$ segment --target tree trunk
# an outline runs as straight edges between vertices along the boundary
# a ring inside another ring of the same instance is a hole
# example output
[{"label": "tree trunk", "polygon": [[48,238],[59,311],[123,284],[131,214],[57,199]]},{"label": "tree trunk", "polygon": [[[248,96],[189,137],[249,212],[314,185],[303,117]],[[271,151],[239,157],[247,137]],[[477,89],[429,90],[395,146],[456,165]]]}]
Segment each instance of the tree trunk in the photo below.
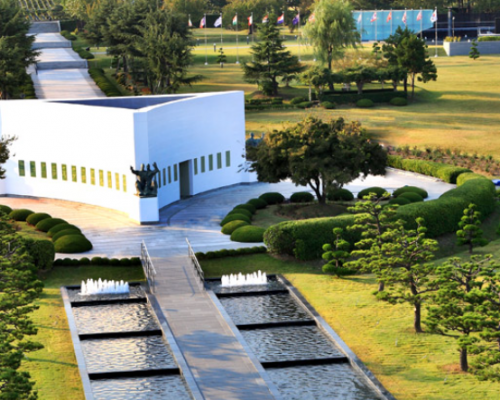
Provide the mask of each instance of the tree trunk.
[{"label": "tree trunk", "polygon": [[407,75],[404,79],[404,90],[405,94],[406,94],[408,90],[407,86],[408,82],[408,78]]},{"label": "tree trunk", "polygon": [[415,74],[412,74],[412,100],[414,99],[414,95],[415,83],[414,85],[415,78]]},{"label": "tree trunk", "polygon": [[361,83],[356,83],[357,88],[358,90],[358,94],[361,95],[362,93],[363,88],[363,84]]},{"label": "tree trunk", "polygon": [[384,291],[385,287],[385,285],[383,281],[380,281],[379,283],[378,292],[380,292]]},{"label": "tree trunk", "polygon": [[312,92],[311,85],[309,85],[309,101],[312,102]]},{"label": "tree trunk", "polygon": [[[332,70],[332,54],[333,53],[329,52],[328,57],[328,68],[331,73]],[[334,89],[333,83],[330,79],[328,83],[329,89],[331,91],[335,90]]]},{"label": "tree trunk", "polygon": [[420,303],[416,303],[414,306],[414,328],[416,333],[423,333],[423,331],[421,325],[421,305]]},{"label": "tree trunk", "polygon": [[467,349],[460,349],[460,365],[461,369],[463,372],[467,372],[468,370],[468,362],[467,353]]}]

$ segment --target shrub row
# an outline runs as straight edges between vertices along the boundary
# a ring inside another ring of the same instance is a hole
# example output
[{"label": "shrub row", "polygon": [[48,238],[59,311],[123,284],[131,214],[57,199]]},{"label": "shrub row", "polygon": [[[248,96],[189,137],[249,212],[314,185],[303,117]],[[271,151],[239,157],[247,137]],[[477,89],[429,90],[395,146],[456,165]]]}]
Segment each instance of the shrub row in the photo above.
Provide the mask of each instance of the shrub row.
[{"label": "shrub row", "polygon": [[390,155],[388,158],[388,165],[394,168],[410,171],[438,178],[446,182],[455,184],[459,175],[473,171],[460,167],[456,167],[445,164],[429,161],[413,159],[405,159],[399,156]]},{"label": "shrub row", "polygon": [[258,110],[279,109],[292,109],[297,108],[293,105],[285,104],[280,104],[260,105],[256,105],[246,104],[245,106],[245,110],[249,111],[254,110]]},{"label": "shrub row", "polygon": [[211,251],[206,253],[198,252],[195,254],[198,259],[199,260],[212,259],[245,255],[251,254],[266,253],[268,249],[264,246],[260,246],[256,247],[244,248],[227,250]]},{"label": "shrub row", "polygon": [[273,97],[275,98],[255,99],[246,100],[245,104],[256,105],[279,104],[283,104],[283,98],[279,97]]},{"label": "shrub row", "polygon": [[77,40],[77,37],[66,30],[62,30],[60,33],[64,38],[68,40],[73,41]]},{"label": "shrub row", "polygon": [[30,238],[24,238],[25,244],[29,253],[33,259],[33,262],[39,270],[50,270],[53,266],[55,255],[55,248],[53,243],[49,240],[37,240]]},{"label": "shrub row", "polygon": [[390,102],[394,98],[406,98],[406,94],[400,91],[396,91],[396,92],[391,89],[379,89],[374,91],[364,90],[362,94],[357,94],[357,92],[325,92],[320,97],[321,102],[327,101],[333,103],[338,104],[355,103],[362,99],[368,99],[375,103],[386,103]]},{"label": "shrub row", "polygon": [[85,257],[80,259],[72,259],[70,258],[58,259],[54,262],[54,266],[85,266],[89,265],[108,266],[141,266],[141,261],[139,257],[116,259],[118,258],[110,258],[94,257],[91,259]]},{"label": "shrub row", "polygon": [[73,50],[78,53],[78,54],[82,59],[89,60],[94,59],[95,57],[92,53],[88,51],[81,47],[74,47]]},{"label": "shrub row", "polygon": [[107,97],[118,97],[122,96],[121,92],[115,86],[106,76],[102,68],[90,68],[89,73],[90,75],[101,90],[105,93]]},{"label": "shrub row", "polygon": [[26,222],[31,225],[35,226],[41,221],[48,218],[52,218],[51,217],[49,214],[45,213],[33,213],[26,218]]},{"label": "shrub row", "polygon": [[11,211],[9,214],[9,218],[15,221],[24,222],[25,222],[28,217],[33,214],[34,214],[34,212],[28,209],[18,209]]}]

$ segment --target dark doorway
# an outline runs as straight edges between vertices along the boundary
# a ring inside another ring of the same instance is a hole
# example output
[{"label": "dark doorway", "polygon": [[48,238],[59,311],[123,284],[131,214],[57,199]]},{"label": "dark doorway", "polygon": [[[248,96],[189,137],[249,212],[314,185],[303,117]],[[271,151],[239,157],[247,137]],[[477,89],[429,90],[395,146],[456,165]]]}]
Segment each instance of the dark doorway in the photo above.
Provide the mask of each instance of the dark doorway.
[{"label": "dark doorway", "polygon": [[193,195],[192,180],[192,161],[190,160],[188,161],[182,162],[179,164],[180,178],[180,195],[181,199],[184,198],[190,197]]}]

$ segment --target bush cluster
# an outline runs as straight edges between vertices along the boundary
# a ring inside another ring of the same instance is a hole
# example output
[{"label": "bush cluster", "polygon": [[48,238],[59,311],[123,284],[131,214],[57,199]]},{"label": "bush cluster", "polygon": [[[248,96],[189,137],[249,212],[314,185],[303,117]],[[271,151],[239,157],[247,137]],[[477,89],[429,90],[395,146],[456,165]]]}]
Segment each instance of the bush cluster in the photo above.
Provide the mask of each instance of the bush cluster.
[{"label": "bush cluster", "polygon": [[390,100],[390,104],[394,106],[407,106],[408,104],[408,102],[406,98],[396,97]]},{"label": "bush cluster", "polygon": [[262,253],[266,253],[268,249],[264,246],[258,246],[256,247],[252,247],[235,249],[227,250],[225,249],[217,251],[211,251],[206,253],[200,252],[195,253],[198,260],[213,259],[219,258],[230,257],[245,255]]},{"label": "bush cluster", "polygon": [[305,109],[310,108],[315,104],[313,103],[308,101],[304,101],[306,102],[303,102],[296,104],[296,108],[297,107],[301,109]]},{"label": "bush cluster", "polygon": [[110,259],[108,258],[94,257],[91,259],[85,257],[80,259],[73,259],[69,258],[59,259],[55,260],[54,266],[86,266],[90,265],[107,266],[141,266],[141,261],[139,257],[116,259],[117,258]]},{"label": "bush cluster", "polygon": [[389,200],[389,204],[394,205],[398,205],[403,206],[411,203],[412,202],[408,199],[403,197],[399,197],[395,198],[391,198],[393,199]]},{"label": "bush cluster", "polygon": [[362,99],[368,99],[375,103],[385,103],[389,102],[394,98],[406,98],[406,94],[404,92],[400,91],[395,92],[391,89],[378,89],[368,90],[364,89],[362,94],[358,94],[357,92],[346,92],[336,91],[332,92],[328,91],[324,91],[320,98],[321,101],[328,101],[332,103],[338,104],[342,104],[355,103]]},{"label": "bush cluster", "polygon": [[91,242],[81,234],[70,234],[59,238],[54,244],[56,252],[61,253],[80,253],[90,251],[93,247]]},{"label": "bush cluster", "polygon": [[8,206],[4,205],[0,205],[0,213],[3,213],[9,215],[12,211],[12,209]]},{"label": "bush cluster", "polygon": [[358,199],[362,199],[366,196],[367,196],[371,193],[372,193],[376,194],[377,198],[381,198],[387,191],[386,189],[379,187],[370,187],[360,191],[357,196]]},{"label": "bush cluster", "polygon": [[26,209],[15,209],[9,213],[9,218],[16,221],[25,222],[28,217],[32,214],[34,214],[34,212],[30,210]]},{"label": "bush cluster", "polygon": [[93,59],[96,57],[89,51],[88,51],[82,47],[73,47],[73,49],[82,59],[89,60]]},{"label": "bush cluster", "polygon": [[401,194],[400,194],[399,198],[404,198],[408,200],[412,203],[418,202],[422,202],[424,201],[423,197],[416,193],[412,192],[405,192]]},{"label": "bush cluster", "polygon": [[361,99],[356,102],[356,106],[360,108],[370,108],[374,106],[374,102],[370,99],[368,99],[364,98],[366,99]]},{"label": "bush cluster", "polygon": [[314,195],[308,192],[296,192],[291,195],[290,200],[293,203],[306,203],[314,201]]},{"label": "bush cluster", "polygon": [[247,204],[250,204],[254,206],[257,210],[266,208],[268,204],[265,200],[259,198],[255,198],[248,201]]},{"label": "bush cluster", "polygon": [[340,189],[334,189],[328,190],[327,195],[327,199],[331,201],[350,201],[354,199],[354,197],[353,193],[346,189],[342,188]]},{"label": "bush cluster", "polygon": [[335,109],[336,107],[335,103],[333,103],[329,101],[323,101],[325,102],[321,102],[321,106],[325,109]]},{"label": "bush cluster", "polygon": [[229,223],[235,221],[243,221],[250,225],[252,219],[243,214],[229,214],[221,221],[220,226],[224,226]]},{"label": "bush cluster", "polygon": [[45,213],[33,213],[26,218],[26,222],[31,225],[36,226],[38,222],[51,217],[49,214]]},{"label": "bush cluster", "polygon": [[70,235],[79,235],[84,236],[79,229],[68,228],[70,229],[65,229],[58,232],[52,236],[52,241],[55,242],[59,239],[65,236]]},{"label": "bush cluster", "polygon": [[70,223],[65,222],[57,224],[48,230],[47,235],[52,238],[54,235],[61,231],[71,229],[81,232],[81,231],[77,226],[69,224]]},{"label": "bush cluster", "polygon": [[23,238],[28,251],[33,260],[33,262],[39,270],[50,270],[53,266],[55,255],[55,248],[53,243],[49,240],[37,240],[30,238]]},{"label": "bush cluster", "polygon": [[266,203],[270,205],[279,204],[283,203],[285,201],[285,197],[280,193],[276,192],[268,192],[259,196],[259,198],[265,201],[266,201]]},{"label": "bush cluster", "polygon": [[227,214],[227,216],[235,214],[241,214],[247,216],[250,221],[253,217],[253,214],[249,211],[245,209],[241,208],[237,208],[239,209],[234,209]]},{"label": "bush cluster", "polygon": [[54,227],[61,224],[68,224],[65,220],[58,218],[47,218],[37,223],[36,228],[37,230],[48,233],[49,230]]},{"label": "bush cluster", "polygon": [[226,235],[230,235],[237,229],[243,226],[251,225],[248,222],[240,220],[234,220],[223,225],[221,232]]},{"label": "bush cluster", "polygon": [[477,39],[478,42],[497,41],[500,41],[500,37],[498,36],[482,36]]},{"label": "bush cluster", "polygon": [[413,186],[405,186],[395,190],[392,194],[394,197],[398,197],[402,194],[407,192],[411,192],[416,193],[422,197],[424,199],[428,197],[428,192],[423,189]]},{"label": "bush cluster", "polygon": [[263,237],[265,230],[264,228],[249,225],[247,226],[243,226],[233,231],[230,238],[233,241],[245,243],[250,243],[263,242]]},{"label": "bush cluster", "polygon": [[289,102],[293,105],[297,105],[301,103],[308,102],[308,98],[304,97],[295,97]]},{"label": "bush cluster", "polygon": [[253,205],[249,204],[242,204],[235,206],[233,210],[242,209],[244,209],[252,213],[253,214],[255,214],[256,210],[256,209]]},{"label": "bush cluster", "polygon": [[105,93],[107,97],[121,97],[122,95],[120,91],[116,87],[106,76],[102,68],[90,68],[89,73],[90,75],[101,90]]}]

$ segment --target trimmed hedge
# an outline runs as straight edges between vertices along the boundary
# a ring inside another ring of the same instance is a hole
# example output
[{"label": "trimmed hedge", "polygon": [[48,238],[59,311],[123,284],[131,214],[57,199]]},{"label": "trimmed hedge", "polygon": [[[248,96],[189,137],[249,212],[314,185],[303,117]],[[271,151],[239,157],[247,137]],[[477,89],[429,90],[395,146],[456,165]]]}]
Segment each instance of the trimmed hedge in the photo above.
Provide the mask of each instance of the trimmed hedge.
[{"label": "trimmed hedge", "polygon": [[423,198],[419,194],[412,192],[406,192],[401,194],[400,194],[399,198],[403,198],[407,199],[412,203],[419,202],[423,202]]},{"label": "trimmed hedge", "polygon": [[303,102],[296,104],[296,108],[297,107],[301,109],[305,109],[310,108],[314,105],[312,102],[306,101],[304,102]]},{"label": "trimmed hedge", "polygon": [[355,103],[361,99],[369,99],[375,103],[385,103],[389,102],[394,98],[406,98],[406,94],[402,91],[398,91],[396,92],[391,89],[378,89],[368,90],[364,89],[362,94],[358,94],[357,91],[346,92],[336,91],[333,92],[329,91],[325,91],[320,97],[321,102],[326,101],[338,104]]},{"label": "trimmed hedge", "polygon": [[24,238],[24,241],[27,248],[28,252],[33,259],[34,263],[39,270],[50,270],[53,266],[55,255],[55,248],[53,243],[49,240],[37,240],[30,238]]},{"label": "trimmed hedge", "polygon": [[200,252],[195,253],[196,257],[200,260],[222,258],[253,254],[266,253],[268,249],[264,246],[257,246],[255,247],[251,247],[235,249],[227,250],[225,249],[217,251],[210,251],[206,253]]},{"label": "trimmed hedge", "polygon": [[241,208],[237,208],[239,209],[235,209],[229,212],[227,215],[238,214],[242,214],[246,216],[251,220],[253,218],[253,214],[249,211],[245,209]]},{"label": "trimmed hedge", "polygon": [[244,226],[237,229],[231,234],[231,240],[237,242],[248,243],[263,242],[263,236],[266,229],[259,227],[248,225],[249,226]]},{"label": "trimmed hedge", "polygon": [[408,104],[408,102],[406,98],[396,97],[392,99],[391,99],[389,103],[394,106],[407,106]]},{"label": "trimmed hedge", "polygon": [[120,92],[117,88],[108,78],[105,74],[103,68],[90,68],[89,73],[92,78],[101,90],[105,93],[107,97],[120,97],[124,95]]},{"label": "trimmed hedge", "polygon": [[296,192],[291,195],[290,200],[293,203],[306,203],[314,201],[314,195],[308,192]]},{"label": "trimmed hedge", "polygon": [[223,226],[221,232],[226,235],[230,235],[237,229],[243,226],[245,226],[249,225],[249,223],[245,221],[240,220],[237,220],[229,222]]},{"label": "trimmed hedge", "polygon": [[48,232],[49,230],[57,225],[62,224],[69,224],[65,220],[57,218],[48,218],[41,221],[36,225],[36,229],[41,231],[44,232]]},{"label": "trimmed hedge", "polygon": [[290,103],[293,105],[297,105],[301,103],[308,102],[308,98],[304,97],[295,97],[291,99]]},{"label": "trimmed hedge", "polygon": [[[110,259],[108,258],[94,257],[90,260],[86,257],[79,259],[73,259],[69,258],[59,259],[55,260],[54,266],[79,266],[100,265],[98,266],[110,265]],[[141,261],[139,257],[135,257],[131,258],[125,258],[119,259],[119,264],[114,266],[141,266]]]},{"label": "trimmed hedge", "polygon": [[399,156],[390,155],[388,158],[388,165],[391,167],[435,177],[441,179],[446,182],[455,184],[459,175],[472,172],[472,171],[468,169],[430,161],[411,159],[405,159]]},{"label": "trimmed hedge", "polygon": [[36,226],[38,222],[51,217],[52,216],[46,213],[34,213],[30,215],[29,215],[27,219],[26,220],[27,223],[31,225]]},{"label": "trimmed hedge", "polygon": [[396,197],[398,198],[394,198],[389,201],[389,204],[394,205],[398,205],[402,206],[404,205],[411,204],[411,201],[408,199],[404,197]]},{"label": "trimmed hedge", "polygon": [[321,106],[325,109],[335,109],[336,107],[337,106],[333,103],[329,101],[323,101],[325,102],[321,102]]},{"label": "trimmed hedge", "polygon": [[0,213],[4,213],[8,215],[12,212],[12,208],[11,208],[8,206],[4,205],[0,205]]},{"label": "trimmed hedge", "polygon": [[383,195],[383,194],[387,192],[387,190],[383,188],[379,187],[370,187],[360,191],[357,196],[358,199],[362,199],[366,196],[367,196],[371,193],[375,193],[377,196],[377,198],[381,198]]},{"label": "trimmed hedge", "polygon": [[236,206],[232,209],[235,210],[241,208],[245,209],[255,215],[256,209],[253,205],[249,204],[241,204]]},{"label": "trimmed hedge", "polygon": [[33,211],[26,209],[15,209],[9,213],[9,218],[12,219],[16,221],[22,221],[22,222],[26,221],[27,217],[34,213]]},{"label": "trimmed hedge", "polygon": [[[89,60],[95,58],[94,54],[82,47],[73,47],[73,50],[83,59]],[[70,40],[72,39],[67,39]]]},{"label": "trimmed hedge", "polygon": [[68,235],[63,237],[56,241],[54,245],[55,247],[55,251],[59,253],[79,253],[88,251],[92,249],[92,245],[90,241],[81,234],[75,235]]},{"label": "trimmed hedge", "polygon": [[268,205],[270,205],[279,204],[284,202],[285,201],[285,197],[280,193],[276,192],[268,192],[259,196],[259,199],[265,200]]},{"label": "trimmed hedge", "polygon": [[258,198],[255,198],[248,201],[247,204],[250,204],[254,206],[257,210],[259,209],[263,209],[267,207],[268,203],[262,199]]},{"label": "trimmed hedge", "polygon": [[229,214],[220,222],[220,226],[223,226],[230,222],[235,221],[243,221],[248,223],[249,225],[251,222],[251,220],[246,215],[242,214]]},{"label": "trimmed hedge", "polygon": [[361,99],[356,102],[356,106],[360,108],[370,108],[374,106],[374,102],[372,100],[368,99]]},{"label": "trimmed hedge", "polygon": [[471,172],[469,173],[464,173],[459,175],[456,182],[458,186],[460,186],[464,184],[466,182],[470,180],[476,179],[480,179],[489,180],[488,178],[482,175]]},{"label": "trimmed hedge", "polygon": [[413,186],[405,186],[395,190],[392,194],[395,197],[399,197],[401,194],[409,192],[416,193],[422,197],[424,199],[428,197],[428,194],[426,190]]},{"label": "trimmed hedge", "polygon": [[70,229],[65,229],[61,231],[58,232],[52,236],[52,241],[55,242],[59,239],[65,236],[70,235],[79,235],[84,236],[81,232],[80,230],[69,228]]},{"label": "trimmed hedge", "polygon": [[55,226],[48,230],[47,235],[50,237],[52,237],[57,233],[63,230],[72,229],[76,230],[80,232],[82,231],[77,227],[77,226],[69,224],[70,223],[65,222],[55,225]]},{"label": "trimmed hedge", "polygon": [[331,201],[350,201],[354,199],[354,197],[353,193],[346,189],[342,188],[341,189],[337,189],[328,191],[327,195],[327,199]]}]

